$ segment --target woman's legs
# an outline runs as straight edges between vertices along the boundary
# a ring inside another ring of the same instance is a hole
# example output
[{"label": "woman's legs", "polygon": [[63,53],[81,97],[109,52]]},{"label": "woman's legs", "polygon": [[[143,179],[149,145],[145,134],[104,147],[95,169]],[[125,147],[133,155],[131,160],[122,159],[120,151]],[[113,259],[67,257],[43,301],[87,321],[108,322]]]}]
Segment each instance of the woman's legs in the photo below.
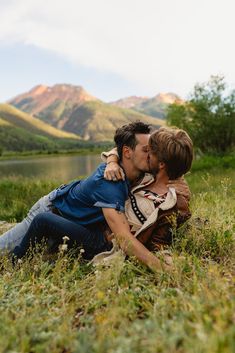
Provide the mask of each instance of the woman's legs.
[{"label": "woman's legs", "polygon": [[85,257],[89,259],[98,253],[109,249],[108,243],[102,234],[95,233],[89,230],[84,227],[62,217],[55,214],[45,212],[47,213],[41,213],[35,216],[29,228],[21,242],[19,246],[16,246],[13,252],[13,255],[19,258],[23,257],[26,253],[30,246],[35,247],[35,245],[41,242],[44,237],[55,237],[60,240],[65,236],[69,237],[71,241],[75,242],[76,246],[84,248],[85,252]]}]

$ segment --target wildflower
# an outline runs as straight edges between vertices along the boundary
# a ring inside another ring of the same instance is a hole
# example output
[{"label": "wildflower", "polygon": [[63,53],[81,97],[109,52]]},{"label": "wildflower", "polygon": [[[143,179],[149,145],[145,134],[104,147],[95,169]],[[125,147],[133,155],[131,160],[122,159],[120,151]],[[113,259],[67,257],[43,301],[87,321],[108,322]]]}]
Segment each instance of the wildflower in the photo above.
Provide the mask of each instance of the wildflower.
[{"label": "wildflower", "polygon": [[141,288],[139,287],[135,287],[134,290],[136,292],[140,292],[141,290]]},{"label": "wildflower", "polygon": [[67,236],[65,236],[62,238],[64,243],[65,243],[71,239]]},{"label": "wildflower", "polygon": [[85,251],[82,247],[80,250],[81,255],[82,254],[86,252]]},{"label": "wildflower", "polygon": [[68,249],[68,245],[66,244],[62,244],[60,248],[61,251],[64,252],[62,251],[67,251]]}]

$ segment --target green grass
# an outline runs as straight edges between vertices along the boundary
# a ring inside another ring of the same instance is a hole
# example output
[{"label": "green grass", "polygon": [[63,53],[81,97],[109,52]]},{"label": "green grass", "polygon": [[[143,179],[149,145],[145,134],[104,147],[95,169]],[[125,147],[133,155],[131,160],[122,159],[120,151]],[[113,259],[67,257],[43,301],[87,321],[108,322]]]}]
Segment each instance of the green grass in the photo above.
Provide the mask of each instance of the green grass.
[{"label": "green grass", "polygon": [[[234,281],[235,263],[234,259],[235,203],[234,195],[235,183],[235,171],[231,168],[216,168],[207,170],[193,171],[187,178],[192,191],[192,219],[177,232],[172,249],[175,267],[171,274],[165,273],[153,274],[133,259],[123,262],[119,260],[108,267],[94,268],[76,258],[60,253],[56,261],[46,258],[44,254],[38,253],[31,259],[26,260],[13,270],[10,260],[6,257],[1,260],[0,295],[0,353],[11,352],[46,352],[121,353],[154,353],[158,352],[193,353],[232,353],[235,349],[235,318]],[[28,207],[39,197],[56,186],[50,182],[11,179],[0,181],[0,219],[13,220],[22,218]]]},{"label": "green grass", "polygon": [[11,222],[19,222],[25,217],[30,206],[32,206],[43,194],[47,194],[51,190],[60,185],[59,183],[36,180],[31,181],[27,179],[15,177],[0,180],[0,220]]}]

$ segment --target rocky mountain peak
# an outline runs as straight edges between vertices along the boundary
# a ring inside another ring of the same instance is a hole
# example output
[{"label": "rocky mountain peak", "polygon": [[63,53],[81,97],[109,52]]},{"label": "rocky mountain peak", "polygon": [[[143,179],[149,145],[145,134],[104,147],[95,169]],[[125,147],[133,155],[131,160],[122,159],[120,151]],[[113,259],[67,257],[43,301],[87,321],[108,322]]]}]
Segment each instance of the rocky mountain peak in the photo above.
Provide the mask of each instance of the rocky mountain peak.
[{"label": "rocky mountain peak", "polygon": [[48,88],[46,85],[38,85],[34,87],[28,92],[28,93],[32,95],[32,96],[36,96],[42,94],[49,89]]},{"label": "rocky mountain peak", "polygon": [[58,102],[60,102],[60,106],[68,104],[70,107],[74,105],[79,105],[89,101],[97,101],[98,99],[86,92],[82,86],[78,86],[62,83],[64,84],[57,84],[52,86],[48,86],[40,84],[34,87],[29,91],[17,96],[8,102],[9,103],[24,111],[29,112],[34,115],[38,115],[42,111],[46,109],[52,110],[55,105],[58,106]]},{"label": "rocky mountain peak", "polygon": [[157,102],[161,103],[170,104],[174,103],[176,101],[180,100],[180,97],[177,95],[173,93],[160,93],[158,94],[151,99],[155,100]]}]

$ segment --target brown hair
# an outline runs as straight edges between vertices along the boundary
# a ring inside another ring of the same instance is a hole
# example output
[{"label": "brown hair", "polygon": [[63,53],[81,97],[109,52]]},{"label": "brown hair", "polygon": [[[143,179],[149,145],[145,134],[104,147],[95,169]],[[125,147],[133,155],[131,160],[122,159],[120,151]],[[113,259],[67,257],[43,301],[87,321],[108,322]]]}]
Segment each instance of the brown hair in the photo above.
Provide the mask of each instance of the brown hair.
[{"label": "brown hair", "polygon": [[150,134],[150,130],[151,130],[150,126],[146,124],[139,121],[137,121],[127,125],[123,125],[123,126],[117,129],[115,134],[114,139],[117,149],[120,161],[121,159],[122,161],[122,152],[123,146],[127,146],[134,150],[137,144],[136,136],[134,135],[139,134]]},{"label": "brown hair", "polygon": [[191,139],[187,133],[183,130],[174,128],[170,128],[162,127],[156,131],[151,134],[149,142],[150,147],[153,153],[156,153],[159,162],[164,162],[166,166],[166,170],[167,174],[170,179],[175,179],[181,176],[190,170],[192,164],[193,156],[193,144]]}]

